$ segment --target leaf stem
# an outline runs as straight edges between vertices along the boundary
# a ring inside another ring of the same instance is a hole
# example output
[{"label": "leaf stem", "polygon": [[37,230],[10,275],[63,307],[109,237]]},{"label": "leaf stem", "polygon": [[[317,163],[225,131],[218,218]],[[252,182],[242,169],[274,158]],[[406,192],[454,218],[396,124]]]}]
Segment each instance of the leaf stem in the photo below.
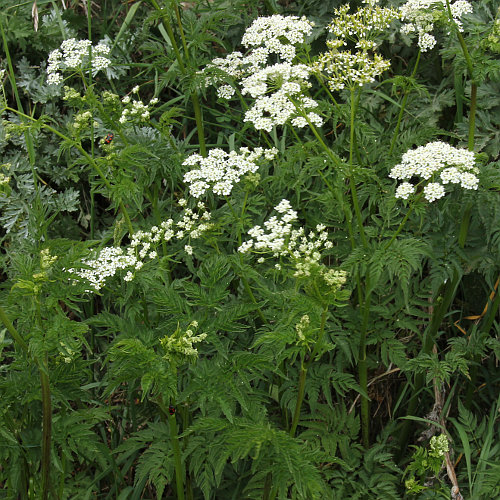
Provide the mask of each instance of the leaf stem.
[{"label": "leaf stem", "polygon": [[301,407],[303,402],[305,389],[305,383],[308,369],[311,364],[317,355],[321,346],[325,331],[326,320],[329,306],[325,305],[322,312],[320,323],[320,328],[317,341],[315,342],[313,350],[306,362],[305,363],[303,357],[301,361],[301,368],[299,376],[298,393],[297,399],[291,426],[289,433],[291,437],[294,437],[300,418]]},{"label": "leaf stem", "polygon": [[168,415],[172,444],[174,452],[175,460],[176,483],[177,495],[177,500],[184,500],[184,491],[183,472],[181,455],[179,441],[178,436],[176,419],[175,414],[171,415]]},{"label": "leaf stem", "polygon": [[369,274],[366,279],[366,286],[367,294],[362,305],[362,322],[360,336],[358,368],[358,374],[360,387],[364,391],[365,395],[361,394],[361,417],[362,439],[364,447],[368,448],[370,443],[369,434],[369,398],[366,396],[368,387],[367,360],[367,347],[366,349],[367,332],[369,316],[371,300],[371,293],[369,279]]}]

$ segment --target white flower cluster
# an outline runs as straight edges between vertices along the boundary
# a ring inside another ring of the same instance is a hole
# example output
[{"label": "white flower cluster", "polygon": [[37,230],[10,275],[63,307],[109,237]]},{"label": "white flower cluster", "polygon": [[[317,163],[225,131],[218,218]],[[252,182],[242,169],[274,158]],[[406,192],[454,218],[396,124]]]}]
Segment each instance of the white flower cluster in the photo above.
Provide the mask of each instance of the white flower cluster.
[{"label": "white flower cluster", "polygon": [[[247,232],[251,238],[242,244],[237,251],[241,253],[248,253],[253,250],[257,253],[263,253],[272,252],[274,257],[285,258],[290,260],[294,268],[293,277],[309,277],[314,273],[322,277],[326,284],[334,290],[338,289],[346,282],[346,272],[330,269],[322,264],[322,251],[333,248],[332,242],[328,240],[328,234],[325,230],[325,226],[321,224],[316,225],[316,232],[310,232],[306,234],[305,228],[293,229],[291,222],[297,221],[297,212],[293,210],[288,200],[284,199],[274,208],[281,215],[272,217],[264,222],[264,228],[260,226],[255,226]],[[277,264],[277,269],[281,269],[281,265]]]},{"label": "white flower cluster", "polygon": [[270,149],[256,148],[252,151],[247,148],[241,148],[239,153],[232,151],[228,153],[219,148],[210,150],[207,157],[203,157],[198,154],[192,154],[182,163],[186,166],[197,167],[187,172],[184,176],[184,182],[189,184],[190,193],[194,198],[199,198],[210,189],[215,195],[229,196],[235,184],[237,184],[245,174],[251,173],[255,173],[259,167],[256,163],[262,156],[267,160],[272,160],[279,151],[275,148]]},{"label": "white flower cluster", "polygon": [[342,90],[346,87],[351,88],[373,82],[375,78],[388,69],[390,65],[390,61],[383,59],[379,54],[374,54],[373,58],[365,51],[351,53],[351,51],[340,51],[333,50],[329,52],[321,55],[315,65],[318,70],[326,72],[329,76],[329,85],[332,91]]},{"label": "white flower cluster", "polygon": [[314,24],[308,20],[304,16],[300,18],[296,16],[283,16],[275,14],[269,17],[263,17],[256,19],[246,31],[242,39],[242,43],[246,48],[253,47],[260,47],[265,49],[268,54],[276,54],[284,61],[290,62],[295,58],[296,52],[295,46],[304,42],[306,36],[310,35]]},{"label": "white flower cluster", "polygon": [[198,327],[198,321],[192,321],[184,333],[179,326],[171,336],[165,336],[160,342],[165,352],[164,358],[177,365],[194,360],[198,357],[198,353],[197,349],[193,347],[193,344],[201,342],[208,336],[205,332],[194,336],[193,330]]},{"label": "white flower cluster", "polygon": [[390,8],[382,8],[377,5],[378,0],[364,1],[366,6],[358,9],[354,14],[349,13],[350,9],[349,2],[334,10],[334,18],[328,27],[329,31],[342,41],[344,46],[347,40],[356,42],[362,47],[375,48],[374,44],[365,45],[367,41],[372,39],[385,30],[390,27],[392,21],[400,18],[400,14],[398,10]]},{"label": "white flower cluster", "polygon": [[[142,122],[147,121],[150,117],[150,106],[154,106],[158,102],[158,98],[152,98],[147,106],[145,105],[142,100],[131,99],[130,95],[127,95],[122,98],[122,102],[125,106],[119,119],[120,124],[124,124],[129,121],[132,122]],[[132,93],[138,94],[139,89],[138,85],[132,89]]]},{"label": "white flower cluster", "polygon": [[[444,184],[459,184],[463,189],[477,190],[479,181],[475,174],[478,172],[473,151],[455,148],[444,142],[436,141],[406,152],[403,156],[401,163],[393,167],[389,176],[394,179],[407,181],[415,177],[420,178],[425,181],[432,179],[424,188],[424,197],[430,202],[442,198],[445,194]],[[396,190],[396,198],[406,199],[415,192],[416,186],[409,182],[402,182]]]},{"label": "white flower cluster", "polygon": [[[421,51],[425,52],[432,49],[436,43],[436,38],[430,33],[433,31],[435,23],[440,22],[446,25],[449,21],[446,0],[409,0],[400,8],[401,18],[405,23],[401,28],[401,32],[407,35],[415,33],[418,35],[418,45]],[[468,1],[462,0],[457,0],[454,2],[450,1],[450,8],[453,19],[461,32],[463,30],[461,20],[462,16],[473,11],[472,5]]]},{"label": "white flower cluster", "polygon": [[307,81],[310,71],[306,65],[301,64],[295,65],[285,62],[266,67],[243,79],[242,84],[242,95],[249,94],[257,101],[246,111],[244,121],[252,123],[257,130],[263,130],[270,132],[275,125],[283,125],[290,120],[292,124],[300,129],[307,125],[307,119],[317,126],[321,126],[323,122],[322,118],[312,110],[317,108],[317,102],[311,98],[304,96],[303,89],[311,86]]},{"label": "white flower cluster", "polygon": [[300,320],[295,326],[299,343],[302,343],[306,341],[305,332],[309,329],[310,323],[310,319],[308,315],[303,315]]},{"label": "white flower cluster", "polygon": [[[308,82],[310,71],[306,65],[300,64],[294,65],[293,60],[296,55],[296,46],[304,42],[306,36],[311,33],[313,24],[304,17],[275,15],[258,19],[246,30],[241,43],[252,50],[245,56],[240,52],[233,52],[225,58],[214,59],[203,71],[206,85],[217,85],[229,77],[242,87],[241,95],[250,95],[255,101],[246,112],[244,121],[252,123],[257,130],[271,131],[274,126],[281,125],[291,121],[292,125],[300,128],[306,126],[309,121],[320,127],[323,123],[322,118],[314,111],[318,106],[317,102],[304,95],[304,90],[311,86]],[[236,88],[226,83],[218,87],[218,97],[228,99],[234,95]],[[269,60],[272,55],[278,56],[278,62]]]},{"label": "white flower cluster", "polygon": [[[106,57],[110,52],[110,48],[106,45],[102,43],[93,46],[89,40],[77,40],[72,38],[62,42],[60,48],[54,50],[49,54],[47,70],[48,77],[46,82],[50,85],[61,83],[63,79],[62,75],[62,71],[67,70],[74,70],[78,69],[86,71],[92,69],[93,74],[108,67],[112,62]],[[90,62],[89,53],[90,48],[92,55],[92,59]]]},{"label": "white flower cluster", "polygon": [[132,281],[136,272],[144,266],[145,262],[158,258],[157,248],[164,242],[168,242],[174,239],[180,240],[186,237],[196,239],[213,226],[210,222],[211,214],[206,211],[203,203],[199,202],[197,206],[201,213],[195,213],[191,208],[185,208],[181,219],[175,223],[171,218],[162,222],[160,227],[154,226],[148,231],[138,231],[131,236],[131,243],[127,248],[115,247],[103,247],[94,259],[87,259],[82,262],[86,269],[67,269],[73,278],[77,277],[88,282],[91,288],[85,291],[89,292],[98,291],[104,286],[108,278],[112,277],[120,270],[128,270],[123,279],[127,281]]},{"label": "white flower cluster", "polygon": [[[338,91],[347,87],[351,89],[373,82],[376,78],[390,67],[390,61],[384,59],[378,54],[372,52],[376,47],[375,37],[388,28],[393,20],[397,19],[401,16],[397,10],[390,8],[382,8],[378,6],[376,0],[367,0],[364,7],[360,8],[353,14],[348,13],[351,6],[347,3],[334,11],[335,16],[328,28],[337,38],[326,41],[329,51],[320,55],[313,67],[318,71],[324,72],[328,75],[329,85],[332,91]],[[358,51],[353,53],[349,50],[339,50],[349,42],[354,42]]]}]

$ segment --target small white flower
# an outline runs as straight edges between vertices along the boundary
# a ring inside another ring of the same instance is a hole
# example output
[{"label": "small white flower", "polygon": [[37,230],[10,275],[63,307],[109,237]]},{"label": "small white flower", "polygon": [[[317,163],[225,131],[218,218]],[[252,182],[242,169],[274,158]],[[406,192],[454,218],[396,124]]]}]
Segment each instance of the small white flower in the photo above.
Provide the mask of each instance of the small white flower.
[{"label": "small white flower", "polygon": [[[442,183],[430,182],[424,189],[424,197],[431,202],[444,196],[445,192],[443,184],[459,184],[466,189],[477,189],[480,180],[472,173],[475,169],[475,162],[474,153],[467,150],[455,148],[443,142],[437,141],[406,152],[403,156],[401,163],[393,167],[389,176],[398,180],[408,180],[416,177],[425,180],[435,180],[439,177]],[[408,182],[404,182],[396,189],[396,197],[405,199],[414,192],[414,187]]]},{"label": "small white flower", "polygon": [[246,148],[241,148],[239,153],[232,151],[228,153],[219,148],[209,150],[207,157],[203,157],[198,154],[194,154],[188,157],[182,164],[188,166],[195,167],[187,172],[184,176],[184,180],[189,186],[190,193],[193,197],[198,198],[204,194],[207,190],[211,189],[214,194],[225,196],[230,195],[235,184],[239,183],[242,177],[248,173],[255,173],[259,167],[256,162],[262,156],[269,151],[258,148],[253,152]]},{"label": "small white flower", "polygon": [[193,254],[193,250],[191,246],[189,245],[185,245],[184,248],[185,252],[189,255],[192,255]]},{"label": "small white flower", "polygon": [[429,183],[424,189],[424,197],[430,202],[432,202],[443,197],[445,194],[445,190],[443,186],[441,184],[437,183]]},{"label": "small white flower", "polygon": [[[105,55],[109,54],[110,50],[105,44],[101,43],[92,48],[92,43],[88,40],[78,40],[71,38],[62,42],[60,48],[51,52],[48,57],[47,72],[48,76],[47,81],[48,85],[59,84],[62,80],[62,71],[80,69],[87,72],[92,69],[93,74],[110,66],[111,62]],[[90,60],[90,54],[92,54],[92,58]]]},{"label": "small white flower", "polygon": [[229,85],[221,85],[217,90],[217,94],[219,98],[228,99],[230,99],[235,93],[235,89]]},{"label": "small white flower", "polygon": [[404,199],[408,199],[409,196],[414,193],[415,189],[415,187],[413,184],[406,182],[400,184],[396,190],[395,197],[398,198]]}]

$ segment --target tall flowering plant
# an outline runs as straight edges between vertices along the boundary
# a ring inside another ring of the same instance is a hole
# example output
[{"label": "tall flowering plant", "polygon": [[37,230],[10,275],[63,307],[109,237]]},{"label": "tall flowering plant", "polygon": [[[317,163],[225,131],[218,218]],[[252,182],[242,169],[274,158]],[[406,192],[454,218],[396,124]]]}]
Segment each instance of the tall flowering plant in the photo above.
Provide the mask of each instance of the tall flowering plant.
[{"label": "tall flowering plant", "polygon": [[[0,74],[2,93],[0,219],[3,231],[0,350],[7,379],[1,384],[0,485],[24,498],[120,497],[233,498],[401,498],[407,493],[460,491],[466,481],[492,485],[489,498],[496,495],[493,440],[497,410],[485,388],[487,362],[493,365],[498,348],[494,331],[498,301],[498,173],[493,122],[486,122],[486,109],[494,109],[494,56],[498,22],[482,28],[470,22],[485,9],[462,1],[408,1],[397,8],[375,0],[365,0],[357,9],[346,3],[326,13],[304,4],[299,15],[271,12],[253,2],[167,3],[147,0],[116,10],[120,26],[91,23],[98,7],[88,2],[87,34],[80,37],[56,8],[44,21],[62,32],[37,69],[24,62],[18,92],[12,60]],[[224,31],[234,4],[235,27],[252,11],[246,29]],[[492,409],[477,426],[473,406],[489,404]],[[471,310],[482,293],[487,304],[480,315]],[[424,442],[412,457],[407,451],[410,440]],[[411,420],[429,424],[418,437]],[[467,455],[460,463],[452,460],[454,449]],[[475,124],[477,104],[482,98],[484,108]],[[0,28],[6,55],[10,40]],[[23,107],[29,94],[37,106]]]}]

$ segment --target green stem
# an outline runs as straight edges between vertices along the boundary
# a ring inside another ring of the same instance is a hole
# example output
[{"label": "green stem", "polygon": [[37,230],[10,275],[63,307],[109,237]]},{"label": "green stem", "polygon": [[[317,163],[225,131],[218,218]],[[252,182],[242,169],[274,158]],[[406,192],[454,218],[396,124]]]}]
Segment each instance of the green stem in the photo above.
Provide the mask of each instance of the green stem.
[{"label": "green stem", "polygon": [[[291,437],[295,437],[296,430],[300,419],[301,406],[304,398],[306,377],[308,369],[318,353],[321,346],[324,335],[327,315],[329,306],[325,305],[322,312],[321,318],[319,335],[309,358],[305,363],[303,357],[301,361],[301,369],[299,375],[298,392],[297,399],[292,422],[289,434]],[[266,477],[262,499],[262,500],[275,500],[278,490],[278,486],[271,489],[272,485],[272,474],[268,473]]]},{"label": "green stem", "polygon": [[468,146],[469,151],[473,151],[475,139],[475,118],[477,106],[477,83],[474,76],[474,68],[472,59],[466,45],[465,40],[454,20],[453,17],[450,5],[449,0],[446,0],[447,10],[450,22],[454,24],[457,37],[465,59],[469,76],[471,80],[471,98],[469,114],[469,123]]},{"label": "green stem", "polygon": [[388,249],[392,244],[398,235],[400,234],[404,227],[414,208],[420,199],[423,195],[423,192],[421,192],[410,206],[408,210],[408,211],[395,232],[389,241],[385,246],[384,248],[384,252],[388,250]]},{"label": "green stem", "polygon": [[303,402],[305,389],[305,384],[308,368],[316,357],[321,347],[325,331],[326,320],[328,311],[328,306],[324,306],[321,317],[320,324],[320,328],[317,341],[316,341],[312,352],[306,362],[302,359],[301,364],[301,368],[299,376],[298,393],[297,399],[291,426],[289,433],[291,437],[294,437],[300,418],[301,407]]},{"label": "green stem", "polygon": [[40,366],[40,372],[42,396],[42,406],[43,412],[42,419],[43,423],[42,430],[42,500],[47,500],[50,487],[50,466],[52,419],[52,412],[50,386],[48,371],[48,356],[46,353],[42,366]]},{"label": "green stem", "polygon": [[[8,73],[11,86],[16,102],[16,104],[20,113],[25,116],[24,111],[16,83],[15,74],[9,49],[3,26],[2,17],[0,15],[0,30],[2,37],[3,44],[9,70]],[[35,151],[30,131],[28,128],[24,133],[28,155],[32,173],[35,190],[38,191],[38,181],[34,166],[35,162]]]},{"label": "green stem", "polygon": [[176,15],[177,24],[181,38],[181,39],[186,60],[189,60],[189,52],[184,31],[183,29],[182,22],[179,9],[176,0],[172,0],[172,2],[174,6],[175,15]]},{"label": "green stem", "polygon": [[[400,109],[396,126],[391,142],[389,152],[389,156],[392,153],[397,139],[400,127],[406,106],[407,102],[410,92],[409,90],[405,90],[405,91]],[[417,69],[420,59],[421,53],[420,49],[418,52],[416,61],[412,72],[410,78],[414,78],[417,71]]]},{"label": "green stem", "polygon": [[[358,368],[359,384],[364,393],[367,394],[368,385],[367,366],[367,349],[366,345],[368,324],[371,300],[371,291],[367,291],[367,295],[362,305],[362,322],[360,336]],[[362,440],[365,448],[369,448],[369,425],[370,421],[369,414],[369,400],[366,395],[361,394],[361,418]],[[369,280],[369,276],[367,276],[366,283],[366,289],[369,290],[370,285]]]},{"label": "green stem", "polygon": [[[95,234],[95,194],[93,189],[91,187],[90,192],[90,236],[91,240],[94,240]],[[91,157],[95,159],[94,144],[95,140],[94,119],[94,106],[92,105],[90,110],[91,114],[90,126],[91,152]],[[91,19],[92,21],[91,10],[91,0],[87,0],[87,14],[88,36],[88,40],[92,40]],[[92,46],[90,43],[89,48],[89,59],[90,69],[88,73],[88,89],[92,89]],[[96,100],[92,98],[92,103]]]},{"label": "green stem", "polygon": [[300,417],[300,413],[305,391],[305,384],[307,372],[307,369],[304,365],[303,359],[301,363],[301,368],[299,376],[298,394],[294,413],[290,430],[290,436],[294,438],[296,430]]},{"label": "green stem", "polygon": [[176,487],[178,500],[184,500],[184,493],[183,472],[181,455],[179,442],[177,428],[176,418],[174,413],[174,415],[168,415],[172,443],[175,459]]},{"label": "green stem", "polygon": [[469,151],[474,151],[475,135],[475,120],[477,104],[477,85],[475,82],[471,82],[471,97],[469,113],[469,128],[468,143],[468,147]]},{"label": "green stem", "polygon": [[0,304],[0,319],[15,341],[22,349],[26,354],[28,351],[28,345],[17,331],[8,317],[5,311]]},{"label": "green stem", "polygon": [[167,32],[169,38],[181,71],[184,75],[185,71],[185,68],[182,56],[181,55],[173,32],[169,17],[159,5],[156,0],[149,0],[152,4],[155,9],[160,13],[164,26]]},{"label": "green stem", "polygon": [[354,176],[353,156],[354,140],[355,129],[354,127],[356,110],[355,99],[355,91],[352,87],[350,91],[351,96],[350,105],[350,139],[349,162],[349,168],[350,172],[349,177],[349,183],[354,207],[359,229],[361,240],[364,247],[367,247],[367,242],[364,230],[362,216],[359,204],[356,186]]},{"label": "green stem", "polygon": [[170,429],[171,440],[172,448],[174,452],[176,481],[177,500],[184,500],[185,497],[184,492],[184,473],[182,465],[182,461],[178,436],[175,412],[172,416],[163,402],[163,398],[160,394],[156,401],[164,418],[168,420]]}]

